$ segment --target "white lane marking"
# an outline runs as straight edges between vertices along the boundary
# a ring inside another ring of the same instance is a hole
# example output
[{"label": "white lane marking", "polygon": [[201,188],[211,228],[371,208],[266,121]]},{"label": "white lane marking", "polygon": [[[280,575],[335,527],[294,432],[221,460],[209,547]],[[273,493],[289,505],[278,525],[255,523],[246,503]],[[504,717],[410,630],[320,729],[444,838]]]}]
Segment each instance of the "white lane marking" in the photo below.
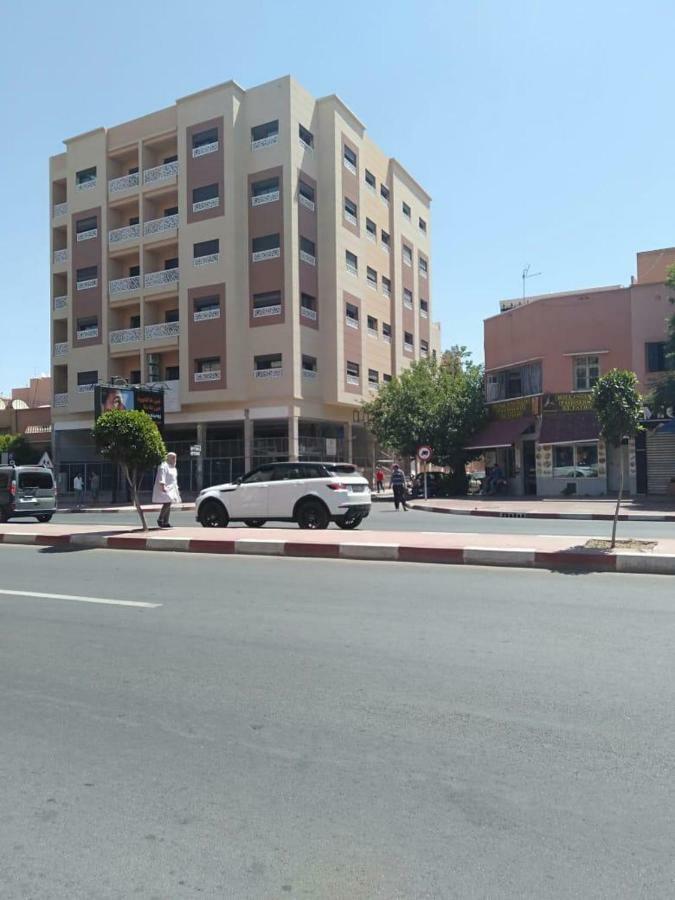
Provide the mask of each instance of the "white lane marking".
[{"label": "white lane marking", "polygon": [[139,601],[130,601],[70,595],[4,589],[0,589],[0,595],[45,599],[66,600],[89,603],[138,608],[153,608],[161,607],[162,603],[154,603]]}]

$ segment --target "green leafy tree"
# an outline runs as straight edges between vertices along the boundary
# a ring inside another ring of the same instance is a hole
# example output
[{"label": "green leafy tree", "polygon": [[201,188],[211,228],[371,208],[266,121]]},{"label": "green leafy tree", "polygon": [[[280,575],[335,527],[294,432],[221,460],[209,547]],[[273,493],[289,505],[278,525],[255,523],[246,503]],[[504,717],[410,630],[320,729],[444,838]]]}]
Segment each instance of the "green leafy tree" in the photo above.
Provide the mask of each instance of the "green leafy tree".
[{"label": "green leafy tree", "polygon": [[12,454],[17,465],[31,464],[37,462],[40,454],[33,448],[24,435],[0,435],[0,453],[8,452]]},{"label": "green leafy tree", "polygon": [[[637,375],[630,371],[613,369],[599,379],[593,389],[592,402],[601,426],[601,434],[607,443],[616,448],[621,448],[624,440],[634,438],[642,428],[640,423],[643,415],[643,401],[637,389]],[[624,454],[620,449],[620,483],[612,529],[611,548],[615,548],[617,522],[623,493],[624,479]]]},{"label": "green leafy tree", "polygon": [[141,520],[143,530],[148,531],[146,520],[139,498],[139,485],[144,472],[159,465],[165,457],[166,449],[160,433],[154,421],[145,412],[114,410],[103,414],[96,421],[93,433],[97,448],[103,457],[121,466],[130,488],[134,504]]},{"label": "green leafy tree", "polygon": [[[675,313],[667,319],[667,331],[668,337],[665,348],[666,370],[659,378],[649,398],[649,403],[658,413],[671,409],[675,410]],[[671,266],[668,270],[666,285],[675,292],[675,266]],[[671,303],[675,303],[675,298],[670,296]]]},{"label": "green leafy tree", "polygon": [[380,444],[403,457],[412,457],[420,444],[428,444],[434,449],[434,463],[452,468],[451,491],[461,493],[466,491],[465,463],[474,455],[465,450],[468,439],[482,423],[485,417],[482,367],[473,363],[465,352],[458,360],[456,353],[449,361],[420,360],[382,387],[374,400],[364,406],[370,429]]}]

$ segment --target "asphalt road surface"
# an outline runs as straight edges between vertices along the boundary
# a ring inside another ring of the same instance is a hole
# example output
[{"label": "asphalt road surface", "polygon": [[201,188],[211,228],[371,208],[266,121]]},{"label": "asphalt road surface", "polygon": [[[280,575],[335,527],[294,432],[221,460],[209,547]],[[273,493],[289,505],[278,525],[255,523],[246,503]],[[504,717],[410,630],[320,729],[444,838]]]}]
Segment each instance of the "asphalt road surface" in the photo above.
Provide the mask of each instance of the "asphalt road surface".
[{"label": "asphalt road surface", "polygon": [[[392,503],[375,503],[370,515],[359,528],[363,530],[494,533],[515,534],[555,534],[593,536],[608,536],[611,530],[611,523],[599,521],[514,519],[439,514],[414,510],[396,512]],[[121,524],[138,525],[138,518],[135,513],[93,513],[81,514],[65,513],[54,517],[53,521],[61,523]],[[675,523],[619,522],[618,537],[675,537]],[[171,520],[174,525],[199,527],[193,511],[172,511]],[[269,523],[269,527],[285,527],[297,529],[295,524]],[[154,524],[156,513],[149,516],[149,521]],[[20,520],[13,520],[12,525],[20,524]]]},{"label": "asphalt road surface", "polygon": [[371,563],[201,556],[0,546],[0,776],[2,783],[0,851],[3,900],[100,900],[210,898],[462,898],[671,898],[673,894],[675,687],[673,660],[675,609],[672,579],[657,576],[567,575],[530,571]]}]

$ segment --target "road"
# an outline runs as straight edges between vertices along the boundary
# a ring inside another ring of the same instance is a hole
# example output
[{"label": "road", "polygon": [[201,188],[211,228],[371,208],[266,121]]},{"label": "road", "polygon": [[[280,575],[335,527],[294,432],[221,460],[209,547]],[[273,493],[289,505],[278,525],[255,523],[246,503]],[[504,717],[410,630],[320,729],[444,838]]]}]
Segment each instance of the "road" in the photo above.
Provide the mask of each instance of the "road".
[{"label": "road", "polygon": [[[396,512],[391,504],[375,503],[368,519],[361,525],[361,529],[393,531],[405,530],[439,532],[464,532],[483,533],[577,535],[590,536],[609,536],[611,523],[598,521],[514,519],[439,514],[414,510]],[[66,513],[54,517],[53,522],[120,525],[125,524],[138,525],[138,515],[131,513],[95,513],[78,515]],[[618,526],[618,537],[675,537],[675,523],[621,522]],[[194,512],[173,511],[171,521],[176,525],[196,525]],[[293,524],[270,523],[270,527],[281,527],[298,528]],[[155,514],[149,518],[154,525]],[[19,520],[14,520],[12,524],[18,524]]]},{"label": "road", "polygon": [[[5,546],[0,549],[0,722],[0,773],[4,788],[0,832],[3,900],[243,898],[619,898],[668,898],[673,896],[675,689],[672,652],[675,617],[671,580],[652,576],[585,575],[397,564],[200,556]],[[142,607],[89,603],[86,598],[150,604]],[[16,595],[16,591],[77,596],[80,600]]]}]

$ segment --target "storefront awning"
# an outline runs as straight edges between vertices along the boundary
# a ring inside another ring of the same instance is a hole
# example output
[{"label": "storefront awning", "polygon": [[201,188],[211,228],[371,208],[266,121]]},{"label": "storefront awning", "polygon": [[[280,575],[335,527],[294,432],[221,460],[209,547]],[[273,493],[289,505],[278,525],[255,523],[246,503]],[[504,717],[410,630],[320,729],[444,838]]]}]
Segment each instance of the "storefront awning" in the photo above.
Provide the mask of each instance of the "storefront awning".
[{"label": "storefront awning", "polygon": [[538,443],[543,444],[566,444],[578,442],[598,440],[600,432],[600,423],[594,411],[585,411],[584,412],[543,414],[542,423]]},{"label": "storefront awning", "polygon": [[471,438],[470,443],[464,449],[473,450],[495,449],[512,446],[526,430],[534,426],[535,420],[533,416],[522,416],[511,420],[496,420],[489,422]]},{"label": "storefront awning", "polygon": [[658,426],[656,430],[659,433],[671,434],[675,434],[675,418],[674,418]]}]

